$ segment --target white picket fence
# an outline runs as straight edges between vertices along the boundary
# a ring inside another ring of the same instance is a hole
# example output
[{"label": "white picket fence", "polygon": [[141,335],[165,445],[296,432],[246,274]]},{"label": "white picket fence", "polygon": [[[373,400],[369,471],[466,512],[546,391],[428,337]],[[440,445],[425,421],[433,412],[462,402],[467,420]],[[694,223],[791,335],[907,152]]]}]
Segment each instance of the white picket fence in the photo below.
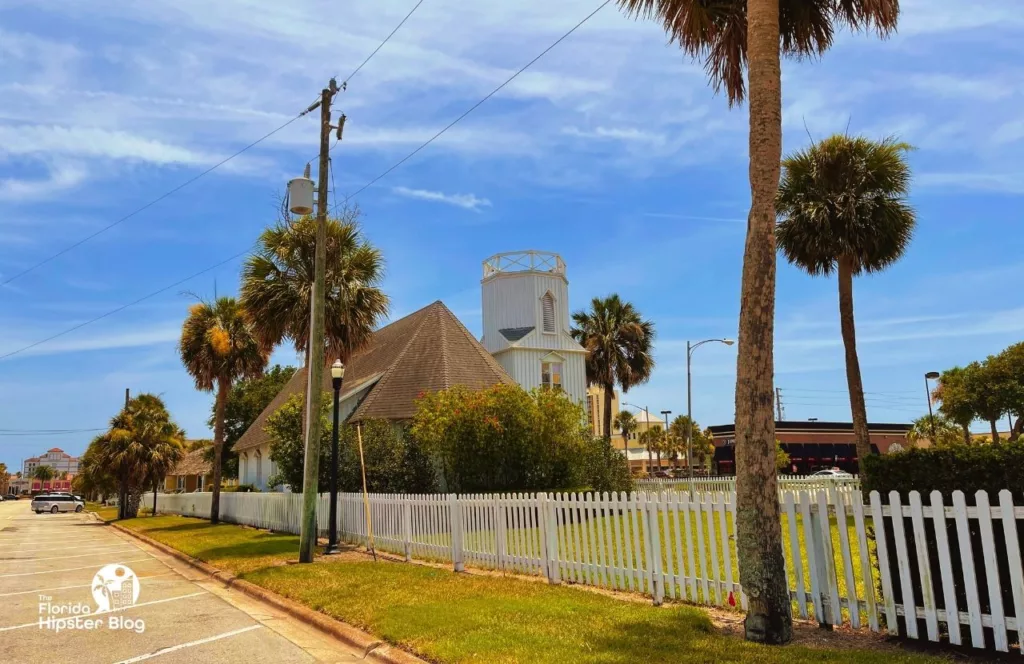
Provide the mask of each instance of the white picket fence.
[{"label": "white picket fence", "polygon": [[[777,478],[780,503],[788,492],[797,496],[804,491],[834,491],[844,501],[846,508],[853,508],[853,491],[859,491],[861,487],[859,477],[842,478],[815,476],[782,475]],[[635,480],[636,487],[641,491],[656,492],[687,492],[692,494],[707,493],[736,493],[736,476],[718,476],[716,477],[696,477],[692,479],[647,479]]]},{"label": "white picket fence", "polygon": [[[905,505],[895,491],[884,497],[873,491],[866,505],[860,490],[832,487],[827,490],[789,490],[779,493],[787,580],[798,615],[828,624],[898,633],[899,618],[905,618],[905,636],[938,641],[942,630],[952,644],[966,643],[960,626],[966,626],[970,644],[980,649],[988,645],[1004,652],[1021,639],[1024,593],[1018,521],[1024,518],[1024,506],[1015,506],[1008,490],[1000,493],[994,506],[985,492],[978,492],[971,507],[962,492],[954,492],[950,506],[934,491],[926,505],[916,491]],[[648,594],[658,605],[666,598],[708,605],[746,607],[746,597],[740,586],[735,536],[735,493],[664,492],[623,494],[370,495],[371,517],[376,548],[413,559],[450,562],[457,571],[470,566],[546,576],[551,583],[566,582]],[[301,494],[224,493],[220,516],[226,521],[285,532],[298,533]],[[368,544],[368,532],[362,494],[341,494],[339,501],[339,534],[348,542]],[[208,518],[210,494],[160,495],[158,511]],[[971,532],[980,533],[984,578],[976,572]],[[998,560],[1008,575],[1012,607],[1004,607]],[[318,522],[322,536],[326,534],[327,494],[319,499]],[[930,553],[925,540],[927,523],[934,529],[938,555]],[[882,536],[884,519],[890,521],[895,547]],[[952,551],[957,551],[962,564],[954,568]],[[954,528],[956,543],[951,543],[947,523]],[[917,619],[925,621],[922,635]],[[899,573],[890,573],[890,560]],[[1001,528],[1003,538],[992,537]]]}]

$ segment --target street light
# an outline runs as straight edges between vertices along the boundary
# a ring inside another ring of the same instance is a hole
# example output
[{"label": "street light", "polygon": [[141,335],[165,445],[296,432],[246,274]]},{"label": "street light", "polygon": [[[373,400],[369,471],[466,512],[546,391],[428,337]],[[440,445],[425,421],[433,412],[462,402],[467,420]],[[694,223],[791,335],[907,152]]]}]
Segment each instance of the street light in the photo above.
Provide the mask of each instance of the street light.
[{"label": "street light", "polygon": [[340,360],[335,360],[331,367],[333,394],[333,420],[331,466],[330,481],[329,532],[328,544],[324,552],[325,555],[338,553],[337,522],[337,509],[338,497],[337,474],[339,450],[339,400],[345,369]]},{"label": "street light", "polygon": [[936,434],[934,417],[933,413],[931,393],[928,380],[936,380],[940,378],[940,372],[931,371],[924,374],[926,390],[926,395],[928,406],[930,425],[932,437],[932,444],[936,444]]},{"label": "street light", "polygon": [[[664,410],[660,412],[665,416],[665,441],[668,442],[669,426],[669,416],[672,411],[668,410]],[[659,470],[661,470],[660,465],[660,460],[659,463]]]},{"label": "street light", "polygon": [[687,463],[688,475],[691,481],[693,477],[692,458],[692,431],[693,427],[692,408],[692,387],[691,364],[692,353],[697,348],[707,343],[714,342],[722,343],[728,346],[735,344],[734,340],[722,338],[720,339],[706,339],[691,345],[687,340],[687,415],[690,421],[687,430]]}]

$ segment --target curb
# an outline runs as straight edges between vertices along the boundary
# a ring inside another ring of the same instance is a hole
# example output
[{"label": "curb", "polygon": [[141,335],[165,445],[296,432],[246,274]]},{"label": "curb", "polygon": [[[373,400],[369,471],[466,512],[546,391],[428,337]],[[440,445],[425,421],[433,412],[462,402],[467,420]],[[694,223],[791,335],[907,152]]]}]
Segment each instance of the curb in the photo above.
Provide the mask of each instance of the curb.
[{"label": "curb", "polygon": [[349,624],[334,619],[266,589],[232,575],[149,537],[109,521],[106,525],[145,543],[211,577],[226,587],[237,590],[252,598],[273,606],[299,620],[310,625],[350,646],[362,650],[364,659],[386,664],[424,664],[425,660],[398,649]]}]

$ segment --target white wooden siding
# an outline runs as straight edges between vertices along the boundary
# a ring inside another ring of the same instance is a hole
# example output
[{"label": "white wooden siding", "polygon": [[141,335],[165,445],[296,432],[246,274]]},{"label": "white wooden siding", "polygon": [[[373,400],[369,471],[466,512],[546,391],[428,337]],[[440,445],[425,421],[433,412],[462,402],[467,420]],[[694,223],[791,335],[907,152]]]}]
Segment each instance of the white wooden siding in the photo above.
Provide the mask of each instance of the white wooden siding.
[{"label": "white wooden siding", "polygon": [[[550,354],[551,350],[541,349],[521,349],[517,348],[495,355],[498,361],[514,380],[525,389],[529,390],[541,386],[541,361]],[[584,353],[559,353],[563,359],[563,390],[575,401],[583,403],[586,397],[585,358]]]}]

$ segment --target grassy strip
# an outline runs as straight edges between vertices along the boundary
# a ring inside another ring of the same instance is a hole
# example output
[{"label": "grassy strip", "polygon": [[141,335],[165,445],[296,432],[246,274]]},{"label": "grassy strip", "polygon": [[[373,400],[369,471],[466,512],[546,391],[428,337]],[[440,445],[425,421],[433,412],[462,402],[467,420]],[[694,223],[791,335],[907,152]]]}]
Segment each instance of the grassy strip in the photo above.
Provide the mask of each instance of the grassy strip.
[{"label": "grassy strip", "polygon": [[656,608],[648,604],[629,602],[568,587],[501,577],[458,575],[446,570],[399,563],[370,561],[352,556],[312,565],[286,564],[297,560],[298,537],[229,525],[212,526],[204,521],[170,515],[121,522],[126,526],[280,594],[366,630],[437,662],[539,663],[588,662],[607,664],[634,662],[755,662],[787,664],[846,662],[865,664],[926,663],[939,659],[892,650],[830,650],[797,646],[770,649],[717,633],[704,611],[691,607]]}]

